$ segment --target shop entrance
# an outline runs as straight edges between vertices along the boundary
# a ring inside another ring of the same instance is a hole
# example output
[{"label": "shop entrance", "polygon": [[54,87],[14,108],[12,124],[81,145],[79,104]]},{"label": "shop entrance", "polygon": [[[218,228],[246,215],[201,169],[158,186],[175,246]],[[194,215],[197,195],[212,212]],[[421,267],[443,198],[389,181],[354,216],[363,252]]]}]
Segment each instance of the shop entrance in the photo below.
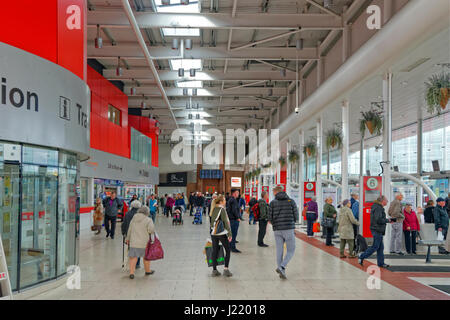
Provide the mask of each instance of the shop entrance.
[{"label": "shop entrance", "polygon": [[2,236],[2,240],[5,253],[6,262],[8,266],[8,271],[12,290],[17,289],[17,277],[18,231],[17,227],[18,223],[20,196],[20,169],[18,164],[9,164],[0,162],[0,232]]}]

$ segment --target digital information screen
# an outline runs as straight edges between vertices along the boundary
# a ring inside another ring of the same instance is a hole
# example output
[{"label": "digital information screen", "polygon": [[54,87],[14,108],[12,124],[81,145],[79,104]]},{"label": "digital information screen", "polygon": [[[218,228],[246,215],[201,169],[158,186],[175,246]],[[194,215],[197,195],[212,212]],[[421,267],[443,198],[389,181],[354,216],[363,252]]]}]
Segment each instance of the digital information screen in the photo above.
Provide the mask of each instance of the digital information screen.
[{"label": "digital information screen", "polygon": [[365,196],[364,200],[366,203],[370,203],[375,201],[380,195],[380,191],[378,190],[365,190]]}]

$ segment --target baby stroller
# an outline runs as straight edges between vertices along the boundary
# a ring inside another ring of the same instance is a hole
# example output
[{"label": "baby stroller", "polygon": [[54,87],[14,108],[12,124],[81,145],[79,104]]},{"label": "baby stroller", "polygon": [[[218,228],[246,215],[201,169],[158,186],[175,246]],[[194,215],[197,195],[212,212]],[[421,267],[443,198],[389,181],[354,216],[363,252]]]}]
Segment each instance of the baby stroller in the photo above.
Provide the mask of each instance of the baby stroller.
[{"label": "baby stroller", "polygon": [[192,223],[195,224],[202,224],[202,207],[195,207],[194,219]]},{"label": "baby stroller", "polygon": [[176,206],[174,209],[173,219],[172,221],[172,225],[176,225],[183,224],[183,218],[182,220],[183,212],[183,207],[179,206]]}]

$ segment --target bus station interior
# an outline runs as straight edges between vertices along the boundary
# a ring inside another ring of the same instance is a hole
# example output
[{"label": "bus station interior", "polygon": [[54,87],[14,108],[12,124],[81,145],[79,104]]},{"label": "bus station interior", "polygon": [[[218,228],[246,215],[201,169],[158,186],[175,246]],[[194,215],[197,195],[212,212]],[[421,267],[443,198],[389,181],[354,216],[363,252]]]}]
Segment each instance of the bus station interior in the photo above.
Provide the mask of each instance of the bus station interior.
[{"label": "bus station interior", "polygon": [[[368,270],[360,266],[357,259],[339,259],[339,234],[333,240],[335,247],[326,247],[320,233],[307,238],[305,218],[296,223],[296,251],[288,270],[288,281],[280,281],[275,272],[275,241],[270,225],[266,237],[267,249],[256,246],[258,227],[249,224],[247,214],[239,229],[240,254],[231,255],[232,279],[212,279],[202,251],[209,234],[209,220],[204,216],[202,225],[194,225],[188,211],[183,225],[177,227],[158,210],[155,225],[165,250],[165,258],[152,264],[157,273],[143,280],[143,270],[137,270],[134,283],[122,269],[123,240],[118,222],[115,240],[91,232],[95,201],[115,193],[128,207],[134,194],[143,204],[153,195],[184,193],[186,204],[191,192],[228,193],[236,187],[244,199],[261,198],[261,191],[268,191],[273,201],[273,188],[281,185],[301,213],[304,203],[316,196],[321,218],[325,199],[330,196],[335,207],[352,194],[360,195],[360,233],[372,244],[367,206],[383,193],[391,203],[399,191],[414,210],[427,207],[427,201],[450,196],[450,102],[437,103],[430,110],[426,84],[438,77],[450,79],[450,2],[446,0],[167,0],[53,0],[39,4],[28,0],[23,19],[13,19],[19,3],[0,3],[0,21],[9,27],[0,29],[0,234],[7,268],[3,271],[0,252],[0,300],[6,289],[1,274],[7,272],[13,299],[137,299],[209,299],[450,300],[450,256],[431,248],[432,263],[426,262],[427,246],[418,246],[416,256],[390,254],[391,229],[388,225],[384,241],[387,269],[380,270],[381,288],[368,288]],[[233,160],[221,145],[220,163],[207,163],[204,152],[221,134],[226,142],[226,130],[239,130],[248,135],[244,138],[245,164],[236,163],[239,146],[233,146]],[[280,153],[269,160],[250,161],[258,156],[262,145],[270,151],[272,133],[276,131]],[[81,290],[68,290],[66,283],[71,265],[81,267]],[[192,152],[189,163],[175,163],[173,149],[184,142]],[[381,126],[371,133],[361,119],[368,111],[378,115]],[[370,28],[369,23],[377,7],[381,12],[380,28]],[[339,131],[341,140],[332,147],[329,138],[331,131]],[[260,137],[255,149],[248,136],[253,129]],[[380,185],[370,189],[366,182],[372,178]],[[267,130],[267,140],[261,139],[261,130]],[[42,13],[43,20],[33,17],[33,12]],[[367,265],[377,265],[375,254]],[[423,223],[422,230],[435,230]],[[450,252],[450,239],[443,246]],[[79,12],[80,28],[76,27]]]}]

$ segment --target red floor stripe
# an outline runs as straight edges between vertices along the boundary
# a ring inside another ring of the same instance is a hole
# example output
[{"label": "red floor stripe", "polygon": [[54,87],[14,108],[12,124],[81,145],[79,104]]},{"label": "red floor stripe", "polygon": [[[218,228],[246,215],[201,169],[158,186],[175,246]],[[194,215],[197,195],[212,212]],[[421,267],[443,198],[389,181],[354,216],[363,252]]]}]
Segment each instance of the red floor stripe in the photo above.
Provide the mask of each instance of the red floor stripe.
[{"label": "red floor stripe", "polygon": [[[422,300],[450,300],[449,296],[436,290],[411,279],[408,277],[444,277],[449,278],[450,276],[448,273],[424,273],[392,272],[386,269],[381,269],[381,280],[386,282],[415,297]],[[315,238],[308,238],[307,235],[296,230],[295,233],[297,238],[338,258],[340,258],[339,248],[326,246],[323,241],[321,241]],[[341,260],[361,270],[366,271],[367,267],[374,264],[366,260],[364,262],[364,267],[361,267],[358,263],[358,259],[351,259],[347,258]]]}]

